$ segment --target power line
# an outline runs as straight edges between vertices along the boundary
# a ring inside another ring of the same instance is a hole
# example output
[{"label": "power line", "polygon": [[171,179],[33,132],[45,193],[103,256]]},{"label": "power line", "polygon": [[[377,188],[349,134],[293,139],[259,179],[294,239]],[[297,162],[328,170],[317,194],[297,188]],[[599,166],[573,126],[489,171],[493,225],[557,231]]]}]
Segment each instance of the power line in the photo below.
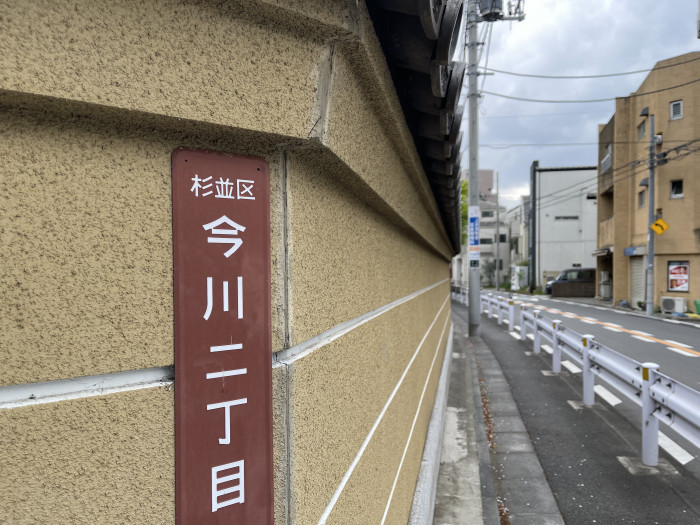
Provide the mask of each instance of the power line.
[{"label": "power line", "polygon": [[489,68],[485,66],[480,68],[486,71],[500,73],[514,76],[535,78],[552,79],[583,79],[602,78],[622,76],[637,74],[683,65],[695,61],[700,60],[700,56],[692,59],[674,64],[661,66],[651,69],[645,69],[633,71],[604,74],[586,75],[547,75],[520,73]]},{"label": "power line", "polygon": [[[495,149],[508,149],[512,147],[547,147],[570,146],[584,146],[599,145],[599,142],[572,142],[570,143],[515,143],[509,144],[505,143],[501,144],[480,144],[480,146]],[[640,141],[617,141],[615,142],[607,142],[604,144],[636,144]],[[665,143],[688,142],[683,140],[666,140]]]},{"label": "power line", "polygon": [[619,98],[633,98],[667,91],[675,89],[699,82],[700,82],[700,78],[685,83],[669,87],[642,93],[635,93],[631,94],[626,97],[620,97],[580,100],[560,100],[534,99],[512,96],[486,91],[482,91],[482,93],[508,99],[528,102],[547,103],[599,103],[613,101]]},{"label": "power line", "polygon": [[585,115],[590,114],[601,114],[605,113],[607,114],[610,112],[607,110],[597,110],[599,111],[575,112],[568,112],[546,113],[529,114],[517,115],[506,115],[484,116],[479,117],[482,119],[498,119],[515,118],[538,117],[563,116]]}]

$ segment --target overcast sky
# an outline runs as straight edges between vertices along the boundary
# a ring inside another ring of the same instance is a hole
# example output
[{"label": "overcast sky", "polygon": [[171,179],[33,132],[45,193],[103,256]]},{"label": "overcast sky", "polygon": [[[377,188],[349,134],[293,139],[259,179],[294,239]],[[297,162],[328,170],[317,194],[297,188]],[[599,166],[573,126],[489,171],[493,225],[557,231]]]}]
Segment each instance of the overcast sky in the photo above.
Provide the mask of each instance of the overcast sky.
[{"label": "overcast sky", "polygon": [[[658,61],[700,49],[700,42],[697,38],[698,0],[526,0],[525,5],[525,20],[521,22],[497,22],[493,24],[490,51],[482,54],[481,67],[488,60],[488,67],[511,72],[545,75],[592,75],[651,69]],[[595,166],[597,162],[597,146],[513,146],[519,144],[596,143],[598,125],[607,122],[614,113],[614,102],[563,104],[522,102],[485,94],[480,101],[480,169],[495,169],[500,175],[501,204],[509,209],[518,203],[518,195],[529,194],[529,171],[532,161],[538,160],[543,167]],[[497,73],[492,76],[479,77],[479,89],[485,77],[484,91],[525,98],[559,100],[583,100],[625,96],[636,90],[647,73],[601,79],[561,80],[526,78]],[[467,143],[467,121],[465,117],[463,150]],[[463,154],[463,168],[468,167],[468,155]]]}]

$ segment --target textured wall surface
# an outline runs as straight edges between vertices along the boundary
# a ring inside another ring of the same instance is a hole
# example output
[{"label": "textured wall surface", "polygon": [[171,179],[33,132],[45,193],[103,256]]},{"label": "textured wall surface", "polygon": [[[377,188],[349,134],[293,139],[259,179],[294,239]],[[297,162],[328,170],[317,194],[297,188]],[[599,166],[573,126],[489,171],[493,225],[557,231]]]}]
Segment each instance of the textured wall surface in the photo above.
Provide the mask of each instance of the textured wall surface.
[{"label": "textured wall surface", "polygon": [[191,3],[169,0],[136,3],[76,0],[11,2],[0,0],[0,154],[4,160],[0,173],[0,411],[0,523],[174,523],[174,398],[171,385],[103,395],[92,390],[82,399],[21,400],[20,406],[4,401],[17,384],[45,390],[58,381],[173,365],[173,300],[171,152],[186,147],[261,157],[270,164],[275,522],[280,525],[316,523],[326,509],[329,523],[377,523],[387,511],[387,523],[406,523],[449,329],[449,245],[364,4],[353,0],[271,0]]},{"label": "textured wall surface", "polygon": [[174,440],[173,425],[174,401],[172,392],[164,387],[0,411],[0,470],[4,473],[0,477],[0,523],[63,523],[67,524],[126,523],[162,524],[174,522]]}]

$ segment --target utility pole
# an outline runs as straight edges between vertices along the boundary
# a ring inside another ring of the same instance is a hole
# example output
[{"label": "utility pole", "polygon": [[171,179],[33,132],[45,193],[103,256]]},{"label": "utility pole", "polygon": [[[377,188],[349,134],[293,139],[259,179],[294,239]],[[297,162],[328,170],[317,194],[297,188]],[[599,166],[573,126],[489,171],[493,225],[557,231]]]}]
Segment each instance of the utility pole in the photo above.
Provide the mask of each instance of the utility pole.
[{"label": "utility pole", "polygon": [[650,316],[654,314],[654,259],[655,255],[654,248],[654,233],[650,226],[656,221],[655,206],[655,186],[654,182],[655,162],[655,131],[654,114],[649,115],[649,110],[646,106],[639,115],[648,117],[650,125],[649,152],[649,182],[648,193],[649,191],[648,206],[647,257],[646,310],[646,314]]},{"label": "utility pole", "polygon": [[[479,95],[477,86],[478,74],[478,56],[477,49],[479,45],[477,33],[477,24],[481,21],[492,22],[498,20],[523,20],[522,3],[518,0],[513,9],[505,17],[501,9],[502,2],[488,2],[476,0],[467,0],[468,68],[467,66],[468,84],[469,141],[469,158],[468,203],[469,208],[468,285],[469,311],[468,309],[469,336],[477,338],[480,334],[480,257],[479,236],[480,232],[479,223],[480,218],[478,176],[478,151],[479,147],[478,132],[478,112],[477,108]],[[481,15],[478,11],[478,4],[481,4]]]},{"label": "utility pole", "polygon": [[468,281],[469,307],[468,311],[469,323],[469,337],[476,337],[480,336],[480,267],[479,238],[479,226],[480,214],[478,197],[479,193],[478,182],[478,112],[477,107],[479,94],[477,88],[478,72],[477,68],[478,64],[477,49],[478,45],[477,26],[478,19],[477,6],[477,0],[468,0],[467,13],[468,59],[467,73],[468,77],[469,155],[469,170],[468,193],[469,216],[470,236],[471,236],[468,256],[469,260]]}]

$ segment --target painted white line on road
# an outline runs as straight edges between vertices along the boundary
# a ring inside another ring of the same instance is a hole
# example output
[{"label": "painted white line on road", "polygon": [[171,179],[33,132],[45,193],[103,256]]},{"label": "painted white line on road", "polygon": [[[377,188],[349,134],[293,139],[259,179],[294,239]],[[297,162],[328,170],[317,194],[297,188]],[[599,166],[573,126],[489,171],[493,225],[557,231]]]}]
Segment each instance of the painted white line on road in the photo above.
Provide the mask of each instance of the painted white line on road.
[{"label": "painted white line on road", "polygon": [[661,319],[665,322],[673,324],[682,324],[683,322],[678,320],[666,319]]},{"label": "painted white line on road", "polygon": [[615,406],[622,403],[621,399],[620,399],[602,385],[594,385],[594,391],[611,406]]},{"label": "painted white line on road", "polygon": [[575,373],[580,373],[582,370],[577,366],[573,363],[567,360],[564,361],[560,364],[572,373],[577,374]]},{"label": "painted white line on road", "polygon": [[526,337],[529,339],[534,341],[534,335],[532,333],[528,333],[527,335],[526,333]]},{"label": "painted white line on road", "polygon": [[652,340],[639,335],[631,335],[631,337],[645,342],[653,343],[656,342]]},{"label": "painted white line on road", "polygon": [[514,338],[518,340],[521,340],[521,338],[519,334],[515,332],[509,332],[510,335]]},{"label": "painted white line on road", "polygon": [[618,328],[623,328],[622,325],[621,325],[614,323],[610,322],[606,322],[607,325],[612,326]]},{"label": "painted white line on road", "polygon": [[684,465],[694,459],[694,456],[688,452],[662,432],[659,432],[659,445],[663,448],[680,463]]},{"label": "painted white line on road", "polygon": [[553,350],[551,346],[549,345],[544,344],[540,346],[542,347],[541,348],[550,355],[554,354],[553,353]]},{"label": "painted white line on road", "polygon": [[599,324],[597,320],[589,318],[581,318],[580,320],[584,323],[590,324],[592,325]]},{"label": "painted white line on road", "polygon": [[674,352],[678,353],[678,354],[690,357],[697,357],[697,355],[683,350],[678,348],[668,346],[667,349]]},{"label": "painted white line on road", "polygon": [[653,334],[638,330],[635,330],[635,334],[647,336],[653,336]]},{"label": "painted white line on road", "polygon": [[692,349],[694,348],[690,345],[685,344],[677,341],[671,340],[667,340],[664,342],[671,344],[679,346],[690,349]]},{"label": "painted white line on road", "polygon": [[566,312],[563,312],[562,315],[569,318],[575,318],[578,317],[574,314]]},{"label": "painted white line on road", "polygon": [[608,311],[610,308],[598,306],[594,306],[594,308],[602,311]]},{"label": "painted white line on road", "polygon": [[521,330],[521,326],[519,325],[514,325],[514,329],[519,332]]},{"label": "painted white line on road", "polygon": [[603,325],[604,328],[610,331],[617,332],[621,332],[623,331],[619,328],[614,327],[610,326]]}]

